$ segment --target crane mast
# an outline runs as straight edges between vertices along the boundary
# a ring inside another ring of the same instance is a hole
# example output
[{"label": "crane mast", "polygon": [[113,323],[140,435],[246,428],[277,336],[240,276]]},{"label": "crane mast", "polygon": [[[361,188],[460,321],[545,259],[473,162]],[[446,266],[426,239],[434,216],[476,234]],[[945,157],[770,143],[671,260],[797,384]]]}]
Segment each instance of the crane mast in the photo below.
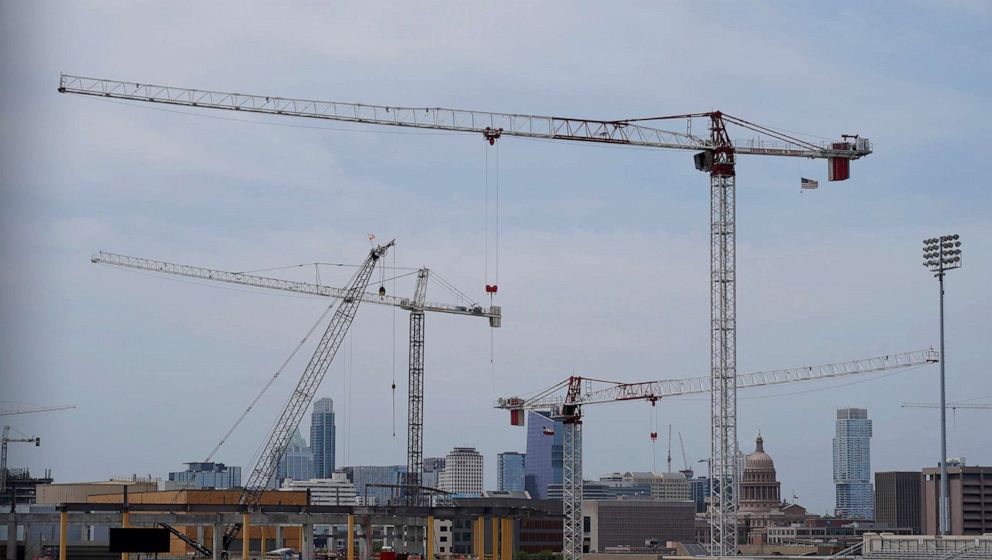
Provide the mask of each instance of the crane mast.
[{"label": "crane mast", "polygon": [[[490,145],[503,136],[627,145],[663,149],[694,150],[696,168],[710,174],[710,263],[711,431],[712,505],[710,512],[712,554],[735,555],[737,527],[736,476],[737,421],[736,382],[736,155],[752,155],[827,159],[830,180],[847,180],[850,162],[872,153],[871,143],[865,138],[844,135],[842,142],[815,144],[719,111],[637,119],[601,120],[423,107],[419,108],[308,100],[127,82],[61,74],[58,92],[117,99],[274,115],[279,115],[368,124],[479,133]],[[710,134],[706,137],[645,126],[637,122],[669,119],[685,119],[688,131],[695,119],[705,119]],[[729,123],[759,135],[755,138],[732,142],[725,126]],[[577,549],[565,550],[565,560],[581,558],[581,542]]]},{"label": "crane mast", "polygon": [[[396,242],[392,241],[372,249],[345,289],[346,293],[339,303],[311,359],[268,437],[260,455],[245,484],[239,499],[240,504],[254,506],[258,504],[265,489],[275,473],[279,462],[304,415],[352,323],[377,262]],[[223,540],[223,547],[226,551],[242,529],[240,523],[227,526]]]}]

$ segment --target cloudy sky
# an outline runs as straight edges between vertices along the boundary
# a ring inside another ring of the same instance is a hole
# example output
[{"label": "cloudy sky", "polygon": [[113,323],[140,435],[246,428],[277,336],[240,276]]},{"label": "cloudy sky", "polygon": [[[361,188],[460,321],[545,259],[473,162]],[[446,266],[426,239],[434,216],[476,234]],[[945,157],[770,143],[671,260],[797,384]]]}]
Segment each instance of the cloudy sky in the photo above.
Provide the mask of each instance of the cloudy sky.
[{"label": "cloudy sky", "polygon": [[[871,137],[877,152],[853,164],[851,181],[827,184],[824,161],[741,158],[738,167],[739,370],[749,371],[832,362],[937,345],[937,285],[920,264],[920,241],[935,234],[960,233],[964,242],[964,268],[947,279],[948,399],[992,402],[987,359],[992,224],[984,142],[991,134],[989,4],[964,1],[887,4],[770,2],[572,2],[296,3],[288,7],[246,2],[0,2],[2,236],[0,401],[77,405],[76,410],[3,418],[20,433],[42,436],[42,447],[12,446],[11,467],[51,468],[59,481],[93,480],[134,473],[159,476],[205,456],[323,311],[327,301],[175,280],[92,265],[88,256],[101,250],[238,271],[316,262],[359,263],[368,250],[367,233],[397,240],[396,267],[428,266],[476,299],[488,300],[486,270],[484,202],[488,177],[493,214],[497,152],[475,135],[427,133],[147,106],[58,94],[59,73],[291,97],[614,119],[717,109],[817,141],[855,132]],[[524,448],[524,432],[490,406],[496,397],[532,392],[573,374],[630,381],[708,374],[708,182],[685,153],[504,138],[499,144],[499,295],[505,326],[492,333],[483,320],[428,316],[425,454],[442,455],[455,445],[475,445],[486,455],[486,486],[495,487],[495,453]],[[873,470],[917,469],[937,462],[936,411],[900,408],[902,401],[935,401],[938,369],[933,366],[897,374],[740,393],[740,447],[749,453],[760,429],[787,494],[819,513],[832,509],[831,442],[836,407],[866,406],[874,422]],[[338,408],[338,465],[405,463],[406,314],[370,305],[361,309],[346,345],[320,389]],[[586,475],[663,467],[665,442],[651,448],[652,411],[645,403],[628,403],[587,409],[585,463]],[[307,345],[215,459],[246,466],[306,362]],[[690,462],[708,455],[709,416],[706,398],[659,403],[656,423],[682,433]],[[949,424],[949,452],[976,464],[992,464],[988,411],[959,411]],[[350,269],[323,267],[322,281],[342,285]],[[800,194],[800,176],[820,180],[821,189]],[[313,266],[279,274],[313,280]],[[403,295],[413,290],[406,278],[386,287]],[[433,285],[430,298],[450,302],[451,295]]]}]

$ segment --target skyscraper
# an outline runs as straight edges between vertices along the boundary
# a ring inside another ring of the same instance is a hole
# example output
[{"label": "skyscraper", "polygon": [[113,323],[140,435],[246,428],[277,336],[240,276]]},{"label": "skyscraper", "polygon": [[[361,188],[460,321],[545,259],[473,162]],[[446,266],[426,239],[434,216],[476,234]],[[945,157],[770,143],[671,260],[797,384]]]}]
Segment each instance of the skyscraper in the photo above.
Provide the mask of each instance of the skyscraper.
[{"label": "skyscraper", "polygon": [[457,494],[481,494],[483,489],[483,457],[475,448],[457,447],[446,455],[444,469],[440,472],[439,488],[444,491]]},{"label": "skyscraper", "polygon": [[548,497],[548,485],[562,483],[563,455],[563,424],[561,419],[552,419],[550,413],[539,411],[529,411],[527,422],[527,440],[525,470],[525,490],[529,492],[534,499],[544,499]]},{"label": "skyscraper", "polygon": [[333,409],[333,401],[329,398],[323,398],[316,401],[313,406],[312,418],[310,434],[311,438],[311,450],[313,457],[313,478],[332,478],[335,468],[335,415]]},{"label": "skyscraper", "polygon": [[866,409],[856,408],[838,409],[836,414],[835,435],[833,442],[833,476],[835,485],[836,505],[836,514],[844,517],[868,519],[874,519],[874,496],[871,480],[870,451],[870,440],[872,433],[872,422],[868,418]]},{"label": "skyscraper", "polygon": [[291,441],[278,465],[276,474],[277,484],[281,485],[283,481],[289,479],[299,481],[313,479],[313,456],[310,449],[297,428],[294,432]]},{"label": "skyscraper", "polygon": [[497,485],[499,491],[524,491],[524,483],[525,455],[518,452],[506,452],[498,454],[497,469]]}]

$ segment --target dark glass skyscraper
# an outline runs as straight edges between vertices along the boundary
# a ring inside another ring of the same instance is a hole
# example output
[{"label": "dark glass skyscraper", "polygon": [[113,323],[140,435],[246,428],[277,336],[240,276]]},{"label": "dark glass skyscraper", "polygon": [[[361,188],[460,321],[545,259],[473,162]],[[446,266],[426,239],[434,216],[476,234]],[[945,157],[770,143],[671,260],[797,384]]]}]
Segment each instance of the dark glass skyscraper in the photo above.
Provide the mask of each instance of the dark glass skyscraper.
[{"label": "dark glass skyscraper", "polygon": [[333,401],[329,398],[323,398],[315,401],[313,407],[310,437],[310,446],[313,457],[313,478],[331,478],[335,470],[335,415],[333,409]]},{"label": "dark glass skyscraper", "polygon": [[524,472],[525,464],[525,455],[517,452],[505,452],[498,454],[497,469],[497,486],[499,491],[521,491],[525,490],[525,476]]},{"label": "dark glass skyscraper", "polygon": [[548,497],[548,485],[562,483],[563,453],[563,432],[561,419],[552,419],[549,413],[538,411],[529,411],[527,419],[527,441],[526,458],[524,466],[525,480],[525,489],[536,499],[544,499]]}]

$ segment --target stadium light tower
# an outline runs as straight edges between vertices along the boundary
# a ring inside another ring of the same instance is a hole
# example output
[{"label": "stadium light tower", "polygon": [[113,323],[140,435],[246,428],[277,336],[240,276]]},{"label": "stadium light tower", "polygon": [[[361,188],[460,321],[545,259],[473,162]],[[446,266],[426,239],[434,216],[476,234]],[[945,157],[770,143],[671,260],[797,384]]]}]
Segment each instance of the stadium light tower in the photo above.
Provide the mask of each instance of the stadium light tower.
[{"label": "stadium light tower", "polygon": [[941,445],[940,464],[939,534],[946,535],[950,533],[949,487],[946,463],[947,454],[946,441],[945,361],[946,362],[944,342],[944,276],[947,271],[961,267],[961,243],[957,234],[926,239],[923,243],[923,265],[933,272],[939,283],[940,357],[940,415]]}]

